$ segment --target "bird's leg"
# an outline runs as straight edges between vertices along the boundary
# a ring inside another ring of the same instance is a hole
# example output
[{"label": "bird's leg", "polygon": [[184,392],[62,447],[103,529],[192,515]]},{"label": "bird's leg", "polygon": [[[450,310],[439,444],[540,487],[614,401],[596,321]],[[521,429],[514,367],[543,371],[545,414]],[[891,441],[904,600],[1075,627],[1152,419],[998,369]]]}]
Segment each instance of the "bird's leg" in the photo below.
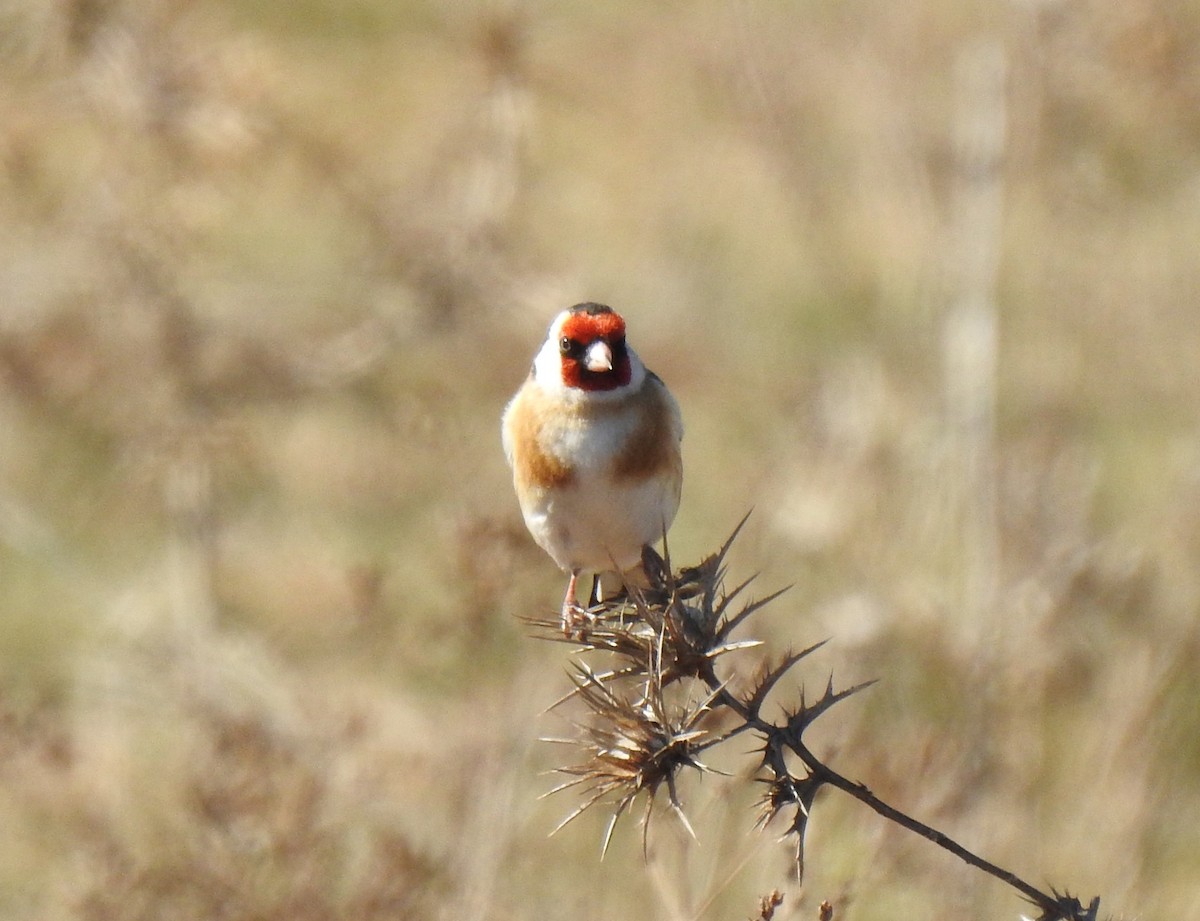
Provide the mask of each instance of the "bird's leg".
[{"label": "bird's leg", "polygon": [[582,638],[584,632],[582,628],[586,614],[576,601],[576,591],[579,572],[572,569],[563,603],[561,615],[564,635],[569,638],[578,637]]},{"label": "bird's leg", "polygon": [[591,589],[589,597],[589,608],[594,607],[602,601],[602,597],[603,587],[601,577],[599,573],[593,576]]}]

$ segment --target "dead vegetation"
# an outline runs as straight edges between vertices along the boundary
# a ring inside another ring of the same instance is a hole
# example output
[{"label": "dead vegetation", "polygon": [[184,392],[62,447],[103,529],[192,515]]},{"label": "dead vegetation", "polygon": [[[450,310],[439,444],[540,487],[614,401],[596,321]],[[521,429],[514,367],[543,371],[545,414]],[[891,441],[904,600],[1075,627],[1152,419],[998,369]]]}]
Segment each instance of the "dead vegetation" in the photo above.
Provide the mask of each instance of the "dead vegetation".
[{"label": "dead vegetation", "polygon": [[[1200,528],[1195,251],[1200,139],[1196,11],[1177,2],[986,4],[702,5],[605,13],[493,3],[449,13],[438,4],[19,0],[0,11],[0,440],[0,912],[11,918],[721,917],[845,918],[998,916],[1012,911],[1011,895],[831,796],[815,810],[804,885],[781,884],[794,853],[758,833],[736,757],[704,752],[713,773],[658,796],[686,804],[699,849],[671,837],[615,836],[603,865],[593,847],[605,824],[587,813],[548,841],[562,806],[541,801],[538,713],[562,692],[558,649],[527,642],[515,617],[550,609],[558,576],[522,534],[498,445],[498,416],[553,311],[587,296],[620,305],[685,409],[687,483],[671,546],[678,560],[701,559],[727,525],[755,504],[734,564],[797,586],[759,616],[758,634],[775,651],[819,642],[837,674],[881,683],[814,726],[811,753],[1004,866],[1102,896],[1114,916],[1184,917],[1193,906],[1200,795],[1197,694]],[[705,693],[658,715],[681,751],[714,702]],[[752,694],[751,676],[732,670],[729,688]]]}]

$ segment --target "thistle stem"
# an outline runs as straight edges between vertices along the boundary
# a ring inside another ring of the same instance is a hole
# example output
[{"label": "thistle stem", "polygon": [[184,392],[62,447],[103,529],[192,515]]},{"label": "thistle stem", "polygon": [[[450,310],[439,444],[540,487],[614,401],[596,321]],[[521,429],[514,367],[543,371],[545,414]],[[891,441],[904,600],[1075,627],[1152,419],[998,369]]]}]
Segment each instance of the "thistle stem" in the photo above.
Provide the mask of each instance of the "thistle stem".
[{"label": "thistle stem", "polygon": [[928,840],[967,863],[1014,888],[1042,910],[1044,919],[1094,919],[1094,907],[1089,914],[1081,914],[1058,899],[1041,891],[1015,874],[979,856],[949,836],[892,806],[877,796],[865,785],[845,777],[819,759],[804,743],[799,734],[791,731],[785,726],[777,726],[762,719],[726,688],[711,666],[699,676],[714,691],[714,699],[734,712],[743,722],[737,729],[727,733],[717,741],[723,741],[748,728],[762,733],[769,739],[782,743],[796,754],[820,785],[828,784],[841,790],[864,804],[883,817]]},{"label": "thistle stem", "polygon": [[921,836],[954,855],[966,863],[1015,888],[1045,912],[1045,918],[1067,918],[1058,900],[1042,892],[1013,873],[977,855],[947,835],[897,809],[881,799],[862,783],[850,780],[822,762],[793,733],[787,733],[786,743],[821,782],[830,784],[855,798],[883,817]]}]

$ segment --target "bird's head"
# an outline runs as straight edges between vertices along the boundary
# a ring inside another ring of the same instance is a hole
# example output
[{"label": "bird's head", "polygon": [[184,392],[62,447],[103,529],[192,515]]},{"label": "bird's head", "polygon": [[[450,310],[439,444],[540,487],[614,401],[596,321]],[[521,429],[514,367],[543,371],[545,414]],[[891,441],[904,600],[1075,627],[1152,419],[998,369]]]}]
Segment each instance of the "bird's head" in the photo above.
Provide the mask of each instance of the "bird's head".
[{"label": "bird's head", "polygon": [[560,357],[562,380],[566,386],[589,391],[603,391],[615,389],[630,383],[631,369],[623,318],[609,307],[593,303],[583,303],[567,310],[557,325],[557,346]]},{"label": "bird's head", "polygon": [[608,306],[590,302],[576,305],[559,314],[551,326],[547,341],[535,362],[535,374],[544,385],[589,394],[601,394],[639,385],[644,372],[636,356],[626,343],[625,320]]}]

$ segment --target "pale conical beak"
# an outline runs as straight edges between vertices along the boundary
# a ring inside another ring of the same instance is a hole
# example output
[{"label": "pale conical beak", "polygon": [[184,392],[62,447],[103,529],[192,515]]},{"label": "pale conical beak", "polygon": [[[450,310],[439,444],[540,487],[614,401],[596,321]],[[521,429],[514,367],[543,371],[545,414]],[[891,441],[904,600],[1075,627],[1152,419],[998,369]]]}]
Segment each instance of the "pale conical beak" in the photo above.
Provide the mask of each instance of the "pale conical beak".
[{"label": "pale conical beak", "polygon": [[584,366],[589,372],[600,373],[613,370],[613,355],[610,347],[604,340],[597,340],[587,347],[583,360]]}]

